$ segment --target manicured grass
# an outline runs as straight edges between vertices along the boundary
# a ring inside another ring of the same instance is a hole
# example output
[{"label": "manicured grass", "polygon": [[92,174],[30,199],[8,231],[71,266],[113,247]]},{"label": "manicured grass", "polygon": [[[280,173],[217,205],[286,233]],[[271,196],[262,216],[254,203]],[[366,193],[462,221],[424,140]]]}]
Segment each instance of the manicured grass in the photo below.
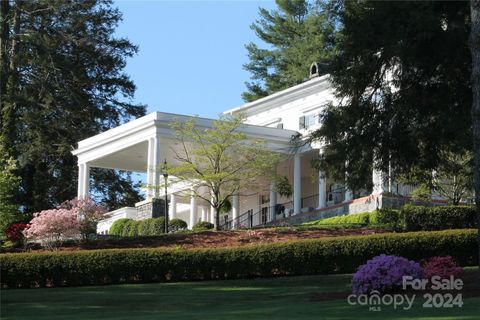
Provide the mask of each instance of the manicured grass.
[{"label": "manicured grass", "polygon": [[259,319],[435,319],[477,319],[480,314],[480,297],[464,299],[463,308],[445,309],[424,309],[419,299],[412,310],[394,310],[392,306],[382,308],[380,312],[370,312],[366,306],[350,306],[344,297],[333,300],[319,300],[317,295],[323,292],[344,292],[350,290],[351,275],[329,275],[327,276],[307,276],[264,279],[172,283],[140,284],[70,288],[1,290],[1,319],[46,319],[50,320],[63,319],[189,319],[246,319],[250,320]]}]

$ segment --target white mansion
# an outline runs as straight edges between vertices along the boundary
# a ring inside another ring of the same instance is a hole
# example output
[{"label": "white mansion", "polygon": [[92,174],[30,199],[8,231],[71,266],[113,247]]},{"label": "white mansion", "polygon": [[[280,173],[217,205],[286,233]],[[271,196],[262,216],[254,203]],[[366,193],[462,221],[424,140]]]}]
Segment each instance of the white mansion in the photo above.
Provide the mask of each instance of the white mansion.
[{"label": "white mansion", "polygon": [[[343,186],[343,182],[335,181],[311,168],[310,161],[323,151],[320,145],[308,145],[294,152],[291,143],[292,136],[299,134],[303,136],[321,126],[319,114],[329,102],[336,102],[328,76],[318,76],[317,65],[313,64],[310,71],[310,79],[303,83],[233,109],[227,110],[224,114],[234,114],[241,111],[246,117],[246,124],[243,130],[247,137],[264,140],[269,148],[284,155],[277,172],[285,175],[293,186],[293,195],[290,199],[278,195],[274,183],[262,193],[248,196],[234,196],[231,202],[232,206],[231,212],[221,217],[221,223],[223,228],[240,227],[248,227],[273,223],[306,221],[336,215],[375,210],[391,200],[381,194],[392,189],[392,182],[381,172],[371,172],[374,186],[372,193],[355,194]],[[159,112],[155,112],[79,142],[78,148],[72,152],[78,159],[79,172],[78,185],[78,196],[83,197],[89,194],[89,169],[93,167],[107,168],[146,173],[146,186],[158,186],[163,184],[161,171],[148,168],[160,168],[165,158],[168,163],[176,163],[170,148],[176,148],[176,143],[172,136],[171,121],[187,121],[191,116]],[[209,221],[214,223],[213,211],[208,204],[186,193],[192,186],[176,184],[168,187],[169,211],[169,219],[178,218],[186,221],[190,228],[199,221]],[[151,211],[153,200],[165,197],[160,188],[147,188],[145,200],[132,207],[121,208],[112,212],[110,218],[99,223],[97,229],[98,233],[106,234],[114,220],[122,218],[141,219],[150,216],[138,213],[147,207]],[[197,118],[196,125],[205,128],[211,127],[213,119]],[[395,184],[395,192],[401,195],[408,195],[410,188]]]}]

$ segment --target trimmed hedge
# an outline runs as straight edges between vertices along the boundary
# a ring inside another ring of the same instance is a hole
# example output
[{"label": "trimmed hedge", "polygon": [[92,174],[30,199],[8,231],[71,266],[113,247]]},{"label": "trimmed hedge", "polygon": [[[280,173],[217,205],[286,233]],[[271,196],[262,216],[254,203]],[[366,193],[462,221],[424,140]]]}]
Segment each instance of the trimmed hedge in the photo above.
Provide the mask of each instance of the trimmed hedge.
[{"label": "trimmed hedge", "polygon": [[122,218],[115,221],[114,221],[109,230],[109,234],[112,235],[117,235],[121,236],[123,232],[124,227],[127,222],[131,220],[131,219],[126,218]]},{"label": "trimmed hedge", "polygon": [[430,207],[406,205],[399,210],[393,209],[381,209],[369,212],[333,217],[316,221],[304,223],[304,225],[342,225],[346,227],[356,225],[374,227],[397,231],[429,231],[468,228],[476,228],[476,216],[475,207],[471,206],[446,206]]},{"label": "trimmed hedge", "polygon": [[359,266],[375,256],[383,253],[401,256],[418,261],[429,257],[449,255],[456,259],[461,265],[475,265],[478,259],[477,230],[450,230],[446,231],[403,233],[399,234],[393,233],[363,236],[355,236],[315,239],[265,245],[231,248],[185,250],[171,249],[120,249],[43,253],[0,254],[1,275],[1,286],[11,288],[26,287],[97,285],[102,284],[190,280],[223,279],[276,276],[281,275],[300,275],[354,272]]},{"label": "trimmed hedge", "polygon": [[138,234],[139,221],[131,220],[130,220],[125,223],[125,224],[121,235],[125,237],[130,237],[137,236]]},{"label": "trimmed hedge", "polygon": [[182,230],[186,230],[188,227],[187,222],[181,219],[176,218],[169,221],[169,232],[177,232]]},{"label": "trimmed hedge", "polygon": [[336,216],[316,221],[304,223],[306,225],[331,225],[354,224],[367,225],[369,224],[370,212],[363,212],[365,213],[352,214],[348,215]]},{"label": "trimmed hedge", "polygon": [[165,221],[164,217],[160,217],[156,218],[151,218],[139,221],[140,227],[139,225],[138,234],[140,236],[158,236],[164,234],[165,226]]},{"label": "trimmed hedge", "polygon": [[164,217],[159,217],[157,218],[151,218],[137,221],[135,220],[123,218],[118,220],[113,223],[109,230],[109,234],[113,235],[117,235],[125,237],[148,236],[152,236],[163,235],[165,227],[164,222]]},{"label": "trimmed hedge", "polygon": [[476,228],[476,212],[474,206],[448,206],[428,207],[409,205],[405,205],[401,210],[401,215],[404,220],[405,229],[410,231],[425,230],[425,231],[451,229],[464,228]]},{"label": "trimmed hedge", "polygon": [[197,223],[192,227],[193,232],[194,231],[205,231],[214,229],[214,224],[211,223],[206,221],[201,221]]}]

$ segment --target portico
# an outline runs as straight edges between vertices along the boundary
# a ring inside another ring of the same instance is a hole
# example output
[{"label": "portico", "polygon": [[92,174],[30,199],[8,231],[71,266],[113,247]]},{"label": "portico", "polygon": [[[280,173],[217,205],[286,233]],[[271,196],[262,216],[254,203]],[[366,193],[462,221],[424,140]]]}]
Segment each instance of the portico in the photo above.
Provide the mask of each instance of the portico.
[{"label": "portico", "polygon": [[[77,149],[72,152],[78,159],[78,197],[82,198],[88,196],[90,192],[90,168],[105,168],[145,173],[145,200],[137,205],[145,203],[157,198],[163,199],[164,195],[162,171],[163,161],[166,160],[170,166],[176,166],[176,161],[173,150],[179,146],[173,134],[171,123],[175,121],[183,122],[191,119],[193,117],[181,115],[155,112],[79,142]],[[208,221],[214,223],[214,212],[208,203],[194,196],[191,190],[196,185],[187,185],[181,182],[175,181],[175,177],[169,177],[168,195],[169,199],[169,218],[183,218],[190,227],[199,221]],[[245,125],[242,130],[249,139],[259,139],[265,141],[268,148],[275,152],[280,153],[286,158],[291,157],[292,149],[290,143],[292,136],[296,134],[295,131],[264,127],[253,125]],[[233,196],[231,216],[240,215],[240,195]],[[196,125],[203,128],[211,128],[214,119],[196,118]],[[301,186],[298,177],[296,187],[296,201],[301,198]],[[123,217],[122,212],[132,213],[131,208],[117,211],[118,218]],[[271,196],[271,205],[274,206],[275,196]],[[296,174],[301,174],[301,168],[297,168]],[[208,198],[208,190],[204,190],[205,196]],[[298,201],[297,210],[301,206]],[[275,193],[272,188],[271,194]]]}]

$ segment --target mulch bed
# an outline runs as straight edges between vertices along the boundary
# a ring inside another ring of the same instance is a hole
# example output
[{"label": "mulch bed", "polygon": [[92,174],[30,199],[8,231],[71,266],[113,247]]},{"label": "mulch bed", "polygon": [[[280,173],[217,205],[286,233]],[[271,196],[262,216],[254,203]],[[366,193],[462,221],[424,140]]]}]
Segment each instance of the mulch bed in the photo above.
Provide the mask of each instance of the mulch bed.
[{"label": "mulch bed", "polygon": [[[267,228],[262,229],[235,231],[208,231],[196,233],[182,233],[151,237],[143,237],[93,240],[85,243],[74,242],[66,243],[59,251],[66,251],[120,248],[157,248],[157,247],[190,249],[195,248],[209,248],[232,247],[255,245],[304,239],[311,239],[352,235],[364,235],[378,233],[383,231],[362,228],[358,229],[329,229],[307,230],[299,230],[292,228],[282,229]],[[39,245],[29,247],[29,250],[40,251],[45,251]],[[22,248],[8,251],[11,252],[21,252]]]}]

